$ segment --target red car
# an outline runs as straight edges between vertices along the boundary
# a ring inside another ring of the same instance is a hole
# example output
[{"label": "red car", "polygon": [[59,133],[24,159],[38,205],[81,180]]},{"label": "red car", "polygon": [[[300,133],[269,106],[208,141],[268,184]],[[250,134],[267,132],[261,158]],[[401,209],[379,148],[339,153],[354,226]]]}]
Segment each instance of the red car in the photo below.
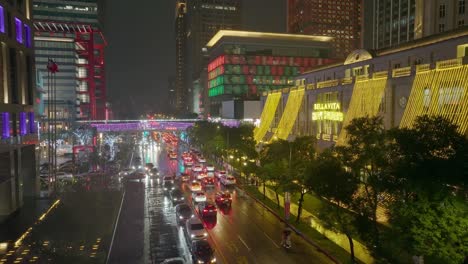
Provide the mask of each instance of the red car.
[{"label": "red car", "polygon": [[198,212],[199,216],[203,218],[211,216],[216,216],[217,212],[216,205],[211,202],[201,202],[203,203],[199,203],[197,207]]},{"label": "red car", "polygon": [[214,186],[215,184],[214,178],[205,177],[204,179],[203,177],[202,183],[206,186]]},{"label": "red car", "polygon": [[232,198],[230,194],[231,193],[225,192],[218,192],[215,197],[215,201],[218,206],[224,205],[227,206],[231,206],[232,202]]}]

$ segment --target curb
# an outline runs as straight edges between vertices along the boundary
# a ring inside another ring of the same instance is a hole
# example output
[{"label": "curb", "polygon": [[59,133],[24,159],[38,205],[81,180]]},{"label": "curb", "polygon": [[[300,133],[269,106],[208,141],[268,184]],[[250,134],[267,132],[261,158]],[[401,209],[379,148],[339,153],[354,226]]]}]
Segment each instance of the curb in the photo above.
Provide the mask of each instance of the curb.
[{"label": "curb", "polygon": [[236,185],[236,189],[240,190],[254,200],[259,204],[266,209],[282,222],[288,225],[294,232],[308,243],[315,247],[317,250],[325,255],[336,264],[340,264],[342,263],[338,260],[327,251],[321,247],[311,239],[305,235],[300,231],[292,225],[286,221],[285,220],[284,218],[279,215],[273,210],[268,206],[245,190],[241,187]]}]

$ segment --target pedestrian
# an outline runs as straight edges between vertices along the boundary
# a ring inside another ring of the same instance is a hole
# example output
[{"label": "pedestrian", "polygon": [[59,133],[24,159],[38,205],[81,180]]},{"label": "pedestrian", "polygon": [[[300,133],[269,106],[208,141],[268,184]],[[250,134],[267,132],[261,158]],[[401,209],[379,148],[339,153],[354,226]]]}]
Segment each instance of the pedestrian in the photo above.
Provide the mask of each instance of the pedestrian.
[{"label": "pedestrian", "polygon": [[282,237],[281,246],[285,247],[286,248],[290,248],[291,246],[291,241],[290,239],[292,231],[286,223],[285,226],[285,227],[282,232]]}]

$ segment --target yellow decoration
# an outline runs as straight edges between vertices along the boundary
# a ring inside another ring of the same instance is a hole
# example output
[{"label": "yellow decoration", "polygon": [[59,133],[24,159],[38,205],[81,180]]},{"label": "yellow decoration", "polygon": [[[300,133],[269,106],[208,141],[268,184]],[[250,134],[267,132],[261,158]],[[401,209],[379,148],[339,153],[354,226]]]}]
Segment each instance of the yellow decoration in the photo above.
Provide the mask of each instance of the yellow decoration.
[{"label": "yellow decoration", "polygon": [[349,107],[344,119],[342,128],[338,140],[338,144],[342,145],[346,143],[347,134],[345,129],[353,119],[366,116],[374,116],[378,114],[379,106],[382,100],[387,83],[387,76],[383,73],[374,74],[372,79],[363,78],[359,80],[357,79],[354,85],[353,91]]},{"label": "yellow decoration", "polygon": [[316,103],[318,104],[314,104],[314,110],[340,110],[340,103]]},{"label": "yellow decoration", "polygon": [[298,113],[302,103],[305,91],[305,89],[295,89],[297,90],[292,90],[289,94],[288,100],[285,109],[281,118],[277,129],[275,132],[275,137],[286,140],[290,133],[297,118]]},{"label": "yellow decoration", "polygon": [[449,120],[458,126],[458,131],[466,136],[468,129],[468,65],[461,65],[460,60],[450,60],[437,63],[436,69],[417,72],[408,102],[400,124],[400,128],[412,128],[417,116],[424,115],[437,116],[441,116]]},{"label": "yellow decoration", "polygon": [[262,140],[270,127],[271,124],[275,115],[278,104],[281,98],[281,92],[277,92],[275,93],[269,94],[265,103],[265,105],[262,112],[260,120],[260,126],[254,129],[254,139],[258,142]]},{"label": "yellow decoration", "polygon": [[313,112],[312,115],[312,120],[315,121],[322,120],[339,121],[343,121],[344,117],[343,113],[342,112],[330,111],[321,111],[317,112]]}]

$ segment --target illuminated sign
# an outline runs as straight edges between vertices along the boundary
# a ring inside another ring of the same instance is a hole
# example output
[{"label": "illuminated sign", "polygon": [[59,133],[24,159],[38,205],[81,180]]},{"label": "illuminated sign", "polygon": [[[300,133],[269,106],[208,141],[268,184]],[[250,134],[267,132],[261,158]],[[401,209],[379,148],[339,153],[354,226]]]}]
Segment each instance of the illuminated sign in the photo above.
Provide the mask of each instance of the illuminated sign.
[{"label": "illuminated sign", "polygon": [[314,111],[312,114],[312,120],[315,121],[325,120],[334,121],[343,121],[344,117],[343,113],[339,111],[340,109],[340,103],[316,103],[318,104],[314,104]]},{"label": "illuminated sign", "polygon": [[321,112],[313,112],[312,115],[312,120],[315,121],[323,120],[338,121],[343,121],[344,117],[343,113],[341,112],[323,111],[319,111]]},{"label": "illuminated sign", "polygon": [[340,110],[340,103],[316,103],[318,104],[314,104],[314,110]]}]

